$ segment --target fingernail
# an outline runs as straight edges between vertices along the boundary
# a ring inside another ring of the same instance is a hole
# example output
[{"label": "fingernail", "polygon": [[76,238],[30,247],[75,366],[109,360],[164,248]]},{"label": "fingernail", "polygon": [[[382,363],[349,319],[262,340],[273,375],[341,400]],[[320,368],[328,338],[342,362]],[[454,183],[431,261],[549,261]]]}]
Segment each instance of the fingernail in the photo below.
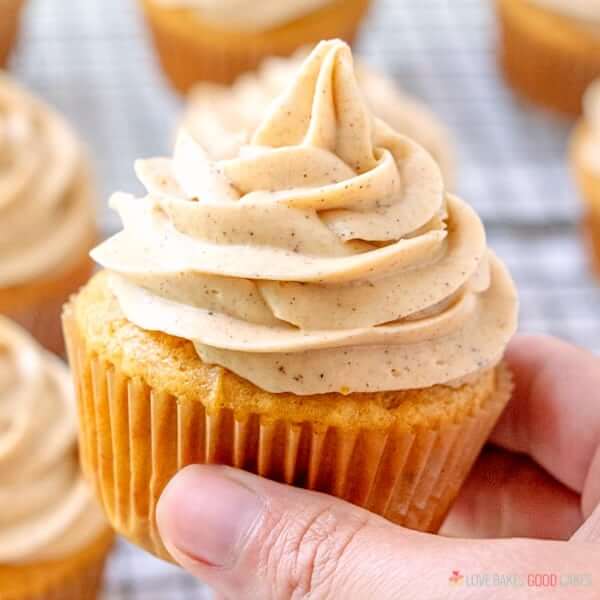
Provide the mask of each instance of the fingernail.
[{"label": "fingernail", "polygon": [[176,475],[166,488],[160,500],[157,512],[159,528],[164,541],[191,558],[215,566],[226,566],[233,563],[240,544],[262,511],[262,502],[257,495],[230,476],[227,469],[208,466],[193,466],[185,469]]}]

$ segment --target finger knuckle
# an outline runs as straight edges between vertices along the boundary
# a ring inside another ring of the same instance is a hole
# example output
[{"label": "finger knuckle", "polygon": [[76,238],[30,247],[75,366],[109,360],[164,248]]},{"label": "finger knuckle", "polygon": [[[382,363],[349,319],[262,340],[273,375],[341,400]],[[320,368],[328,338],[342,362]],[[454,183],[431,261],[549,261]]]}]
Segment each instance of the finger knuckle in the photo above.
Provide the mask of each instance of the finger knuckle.
[{"label": "finger knuckle", "polygon": [[325,507],[309,515],[272,515],[268,521],[266,537],[262,545],[261,565],[265,575],[273,584],[273,597],[278,600],[323,599],[336,597],[332,588],[342,568],[346,555],[351,552],[355,539],[366,524],[366,518],[344,518],[342,522],[335,510]]}]

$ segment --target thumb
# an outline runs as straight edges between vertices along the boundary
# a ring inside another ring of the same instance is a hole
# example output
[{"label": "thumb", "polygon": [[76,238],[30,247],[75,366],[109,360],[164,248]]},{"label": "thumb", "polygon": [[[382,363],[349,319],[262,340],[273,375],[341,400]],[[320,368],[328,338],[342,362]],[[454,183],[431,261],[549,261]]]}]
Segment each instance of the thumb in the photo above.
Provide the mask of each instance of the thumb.
[{"label": "thumb", "polygon": [[186,569],[226,597],[281,599],[309,597],[322,598],[397,598],[399,590],[409,584],[407,576],[396,569],[404,549],[410,546],[413,554],[430,537],[396,527],[380,517],[331,496],[279,484],[243,471],[221,466],[194,465],[180,471],[165,489],[157,508],[157,521],[162,538],[171,555]]},{"label": "thumb", "polygon": [[[266,600],[284,600],[304,598],[361,600],[365,598],[388,600],[399,598],[490,598],[489,584],[498,575],[518,576],[522,585],[510,590],[511,599],[530,598],[533,591],[529,586],[530,574],[553,573],[558,577],[563,573],[594,573],[600,560],[600,547],[588,544],[526,540],[457,540],[406,530],[364,510],[331,496],[279,484],[243,471],[221,466],[195,465],[181,470],[165,489],[157,507],[157,520],[162,539],[174,558],[188,571],[211,586],[225,598],[260,598]],[[600,581],[592,581],[592,587],[569,588],[570,598],[596,598],[600,590]],[[474,589],[454,588],[456,572],[467,576],[477,574]]]}]

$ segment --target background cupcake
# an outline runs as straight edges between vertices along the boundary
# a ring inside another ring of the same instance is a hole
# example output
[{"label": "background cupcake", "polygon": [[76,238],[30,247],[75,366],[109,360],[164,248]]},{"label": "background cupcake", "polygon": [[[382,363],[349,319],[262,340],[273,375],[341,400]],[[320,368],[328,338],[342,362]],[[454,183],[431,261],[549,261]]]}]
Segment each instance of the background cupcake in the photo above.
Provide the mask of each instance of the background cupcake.
[{"label": "background cupcake", "polygon": [[0,68],[6,65],[10,52],[17,38],[19,27],[21,11],[24,5],[24,0],[0,0]]},{"label": "background cupcake", "polygon": [[583,227],[585,238],[591,253],[592,263],[600,275],[600,80],[589,88],[584,99],[584,115],[574,130],[571,143],[571,164],[584,201],[584,214]]},{"label": "background cupcake", "polygon": [[4,600],[42,600],[53,598],[64,600],[94,599],[100,586],[104,561],[112,543],[112,535],[79,470],[76,448],[76,406],[67,369],[59,360],[41,350],[31,338],[14,323],[0,316],[0,597]]},{"label": "background cupcake", "polygon": [[324,38],[338,37],[352,42],[372,0],[263,0],[259,3],[250,3],[243,0],[142,0],[143,5],[163,68],[176,89],[186,92],[196,81],[207,80],[225,83],[231,82],[242,72],[256,68],[263,59],[269,56],[287,56],[305,44],[316,43]]},{"label": "background cupcake", "polygon": [[594,0],[497,0],[501,38],[500,60],[507,79],[517,90],[541,105],[569,114],[580,114],[582,94],[595,78],[600,77],[600,4]]},{"label": "background cupcake", "polygon": [[[198,84],[191,90],[182,124],[214,158],[219,159],[235,157],[240,145],[248,142],[252,134],[263,118],[271,103],[291,82],[310,50],[305,48],[300,50],[291,58],[267,58],[257,70],[240,76],[231,87],[207,82]],[[356,70],[359,84],[373,113],[397,131],[410,137],[428,150],[440,165],[447,188],[455,189],[455,155],[449,132],[434,114],[423,104],[403,93],[393,81],[363,64],[358,64]]]},{"label": "background cupcake", "polygon": [[178,468],[194,462],[223,462],[296,485],[337,495],[409,527],[436,532],[510,393],[510,378],[499,361],[516,325],[517,302],[513,282],[501,262],[487,250],[483,225],[468,204],[445,194],[440,170],[424,150],[370,115],[355,81],[349,47],[337,41],[320,44],[235,159],[212,162],[190,135],[181,135],[173,158],[138,162],[137,172],[150,193],[142,200],[121,193],[111,200],[123,220],[124,230],[94,250],[94,258],[108,270],[95,277],[65,309],[64,324],[82,410],[83,470],[100,491],[111,522],[121,533],[160,556],[168,557],[155,528],[154,510],[162,489]]},{"label": "background cupcake", "polygon": [[87,253],[97,238],[89,167],[82,147],[65,121],[51,109],[33,97],[6,76],[0,76],[0,312],[22,324],[48,349],[61,353],[64,348],[59,322],[61,307],[65,300],[85,282],[93,267]]}]

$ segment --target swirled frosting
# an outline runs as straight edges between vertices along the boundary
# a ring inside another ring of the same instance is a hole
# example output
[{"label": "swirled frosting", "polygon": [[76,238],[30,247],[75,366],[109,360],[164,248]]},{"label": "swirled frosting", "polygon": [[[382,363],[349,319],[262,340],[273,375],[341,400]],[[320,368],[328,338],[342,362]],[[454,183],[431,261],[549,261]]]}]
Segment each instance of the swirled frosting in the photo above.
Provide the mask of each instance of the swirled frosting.
[{"label": "swirled frosting", "polygon": [[6,76],[0,74],[0,287],[8,287],[25,283],[61,267],[75,251],[88,243],[92,219],[91,192],[89,188],[89,176],[81,147],[69,126],[51,109],[34,98]]},{"label": "swirled frosting", "polygon": [[483,226],[474,211],[457,197],[445,196],[440,170],[427,152],[370,115],[358,88],[348,45],[332,40],[316,47],[286,91],[275,101],[248,143],[235,158],[215,161],[184,131],[177,141],[173,160],[157,159],[137,163],[137,173],[149,192],[143,200],[119,193],[111,201],[123,220],[124,229],[93,251],[94,258],[111,272],[111,286],[127,318],[138,326],[191,340],[204,362],[221,365],[270,392],[308,394],[409,389],[450,383],[496,364],[516,326],[517,300],[512,280],[501,262],[487,249]]},{"label": "swirled frosting", "polygon": [[528,0],[531,2],[543,8],[577,19],[594,24],[600,24],[600,0]]},{"label": "swirled frosting", "polygon": [[584,112],[584,119],[586,127],[586,134],[582,141],[581,152],[581,156],[586,167],[596,173],[600,173],[600,79],[589,87],[585,94],[583,102]]},{"label": "swirled frosting", "polygon": [[248,2],[248,0],[154,0],[160,4],[172,7],[193,9],[207,22],[227,28],[245,31],[262,31],[280,26],[295,20],[337,0],[261,0],[257,2]]},{"label": "swirled frosting", "polygon": [[[256,72],[243,74],[232,86],[225,86],[204,81],[196,85],[190,94],[183,120],[182,127],[189,131],[213,159],[229,159],[238,155],[240,147],[250,142],[252,134],[260,124],[274,99],[285,91],[310,51],[304,47],[290,58],[269,57]],[[365,99],[373,113],[393,129],[413,139],[428,150],[440,165],[447,188],[454,188],[455,172],[454,153],[447,130],[427,107],[401,92],[393,82],[364,64],[356,64],[357,78]]]},{"label": "swirled frosting", "polygon": [[106,525],[100,509],[95,503],[80,474],[76,451],[76,411],[71,382],[67,370],[59,360],[41,350],[27,334],[5,318],[0,317],[0,564],[18,564],[58,559],[83,548],[101,534]]}]

